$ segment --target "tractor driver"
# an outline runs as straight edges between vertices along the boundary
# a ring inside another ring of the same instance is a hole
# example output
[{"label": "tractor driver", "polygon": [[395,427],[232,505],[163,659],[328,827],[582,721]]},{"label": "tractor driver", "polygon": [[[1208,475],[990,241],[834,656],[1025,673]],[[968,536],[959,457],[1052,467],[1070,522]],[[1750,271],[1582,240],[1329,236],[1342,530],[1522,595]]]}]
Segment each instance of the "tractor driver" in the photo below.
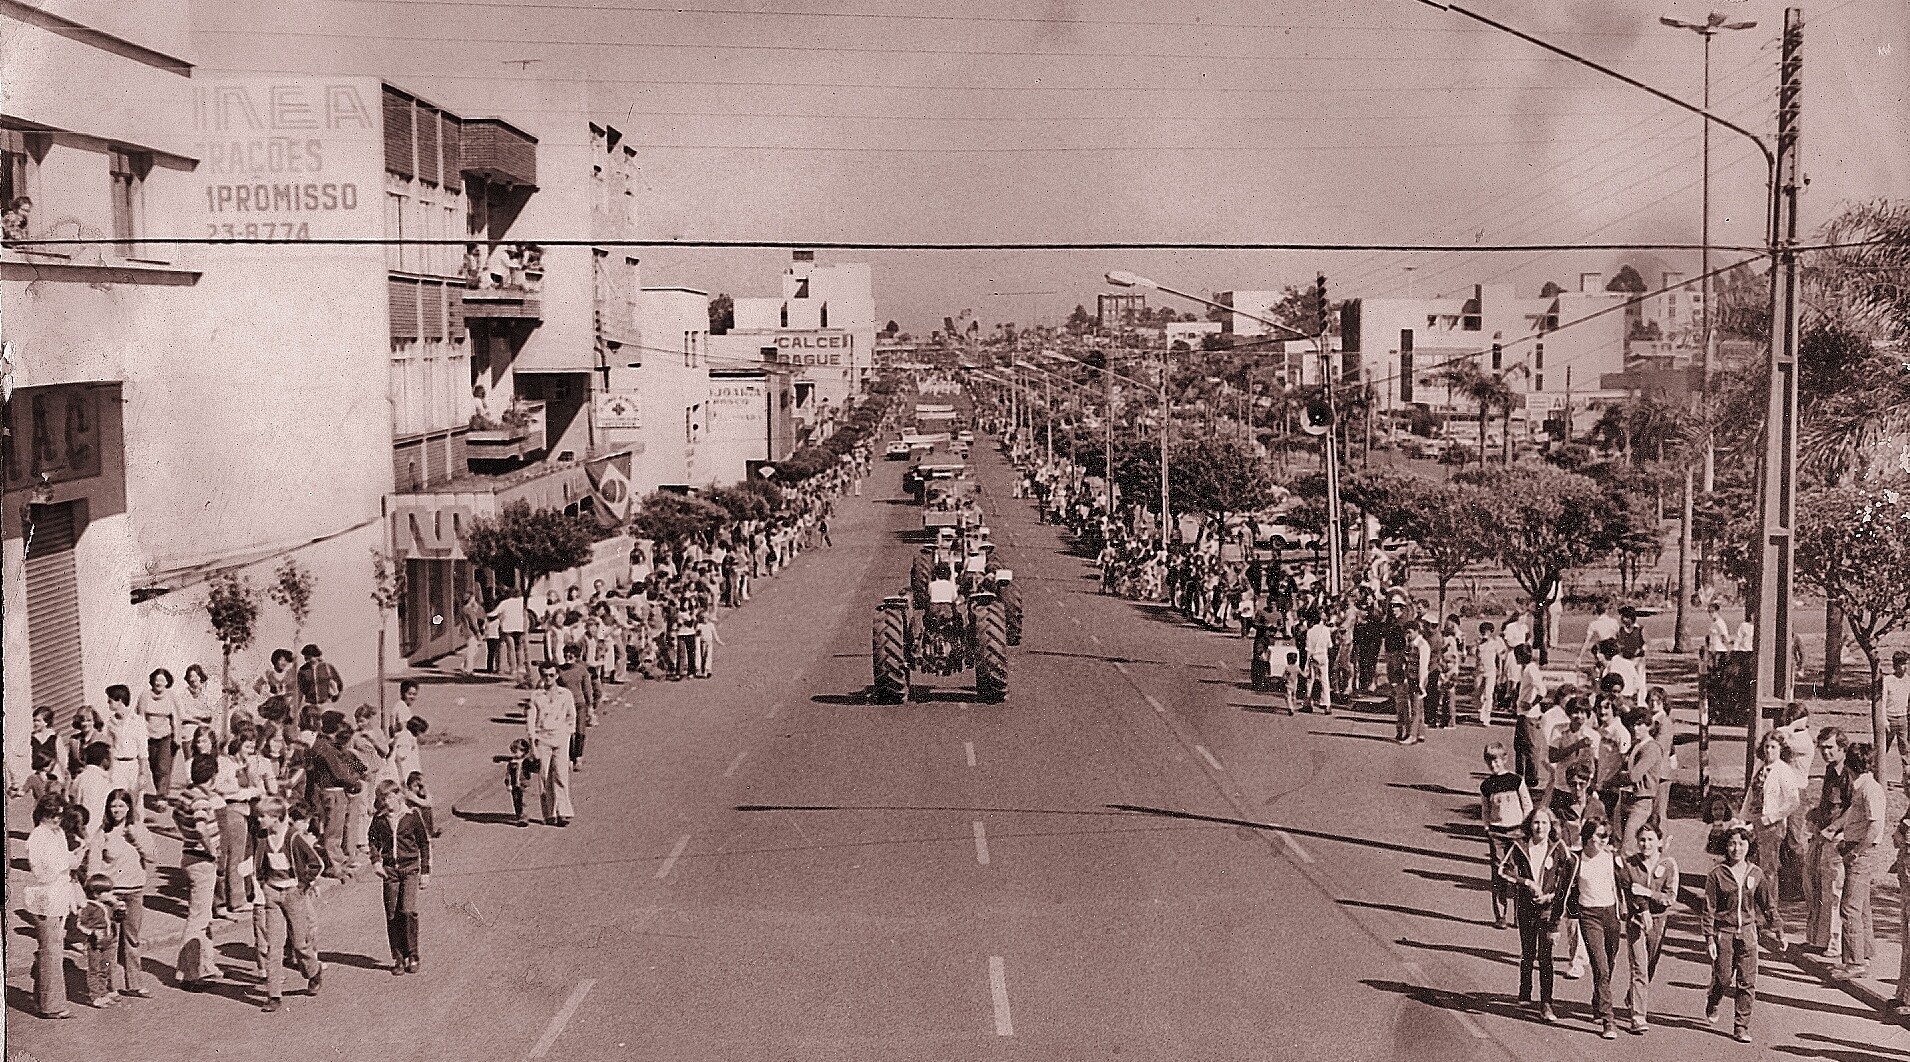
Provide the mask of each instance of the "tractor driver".
[{"label": "tractor driver", "polygon": [[958,589],[951,565],[939,564],[928,586],[928,615],[932,621],[950,631],[953,636],[960,636],[960,619],[957,607]]}]

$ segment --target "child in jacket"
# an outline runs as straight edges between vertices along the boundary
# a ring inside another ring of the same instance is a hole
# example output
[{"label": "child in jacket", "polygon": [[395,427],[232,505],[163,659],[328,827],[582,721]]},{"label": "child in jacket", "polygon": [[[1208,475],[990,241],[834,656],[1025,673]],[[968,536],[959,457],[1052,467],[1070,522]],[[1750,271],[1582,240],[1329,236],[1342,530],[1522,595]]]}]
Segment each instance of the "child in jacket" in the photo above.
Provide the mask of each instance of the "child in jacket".
[{"label": "child in jacket", "polygon": [[1760,925],[1774,935],[1779,924],[1774,885],[1758,866],[1747,861],[1753,840],[1750,828],[1739,822],[1728,827],[1724,835],[1725,860],[1707,876],[1705,888],[1706,903],[1701,914],[1701,929],[1713,967],[1705,1015],[1707,1024],[1717,1023],[1720,1004],[1725,994],[1735,992],[1734,1038],[1743,1043],[1751,1043],[1750,1020],[1755,997]]}]

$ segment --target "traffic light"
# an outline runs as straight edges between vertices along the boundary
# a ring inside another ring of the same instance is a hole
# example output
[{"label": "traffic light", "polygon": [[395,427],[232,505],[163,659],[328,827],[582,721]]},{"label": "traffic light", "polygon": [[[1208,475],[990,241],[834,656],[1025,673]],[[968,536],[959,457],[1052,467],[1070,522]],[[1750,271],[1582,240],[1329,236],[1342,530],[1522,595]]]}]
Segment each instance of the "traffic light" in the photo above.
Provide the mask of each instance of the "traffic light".
[{"label": "traffic light", "polygon": [[1327,278],[1323,273],[1316,276],[1317,326],[1316,334],[1321,336],[1323,345],[1330,330],[1329,307],[1327,295]]}]

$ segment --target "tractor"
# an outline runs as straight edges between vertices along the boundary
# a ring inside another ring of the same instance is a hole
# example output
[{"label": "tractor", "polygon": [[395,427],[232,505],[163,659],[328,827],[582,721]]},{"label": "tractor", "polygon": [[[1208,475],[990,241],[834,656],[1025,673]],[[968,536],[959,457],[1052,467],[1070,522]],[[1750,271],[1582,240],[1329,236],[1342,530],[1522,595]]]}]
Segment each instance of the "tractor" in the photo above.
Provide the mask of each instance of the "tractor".
[{"label": "tractor", "polygon": [[[877,610],[872,635],[874,691],[880,701],[897,704],[909,699],[915,671],[947,675],[974,668],[977,693],[986,701],[998,701],[1007,693],[1007,648],[1019,641],[1020,614],[1018,590],[1013,590],[1013,607],[1002,591],[1013,587],[1011,573],[989,568],[986,528],[938,528],[938,540],[915,558],[909,591],[886,598]],[[933,600],[937,576],[953,586],[952,600]]]}]

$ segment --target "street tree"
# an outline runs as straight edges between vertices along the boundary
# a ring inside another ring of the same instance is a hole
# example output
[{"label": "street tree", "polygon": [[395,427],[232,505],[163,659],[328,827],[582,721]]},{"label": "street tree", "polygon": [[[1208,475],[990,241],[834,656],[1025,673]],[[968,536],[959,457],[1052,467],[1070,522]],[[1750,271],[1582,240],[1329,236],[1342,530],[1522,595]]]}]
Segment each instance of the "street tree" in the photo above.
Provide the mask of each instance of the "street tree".
[{"label": "street tree", "polygon": [[645,497],[632,523],[642,536],[677,548],[689,541],[710,535],[731,517],[722,506],[711,501],[666,491],[657,491]]},{"label": "street tree", "polygon": [[1489,508],[1479,496],[1479,487],[1466,483],[1449,481],[1435,484],[1422,482],[1403,511],[1403,532],[1414,544],[1437,580],[1437,614],[1444,616],[1449,583],[1465,570],[1494,558],[1480,524],[1480,515]]},{"label": "street tree", "polygon": [[1092,330],[1094,323],[1094,318],[1082,304],[1077,304],[1066,320],[1065,324],[1067,329],[1073,334],[1080,335]]},{"label": "street tree", "polygon": [[[1887,724],[1881,698],[1881,642],[1896,632],[1910,628],[1910,582],[1902,574],[1910,571],[1910,478],[1894,477],[1894,487],[1875,483],[1817,488],[1801,496],[1798,506],[1797,575],[1835,604],[1870,667],[1872,737],[1878,750],[1884,748]],[[1873,767],[1882,781],[1882,755]]]},{"label": "street tree", "polygon": [[212,580],[209,585],[205,605],[212,631],[220,643],[222,654],[222,696],[229,707],[239,694],[231,672],[232,656],[250,646],[255,636],[260,605],[258,592],[244,577],[235,573],[227,573]]},{"label": "street tree", "polygon": [[753,488],[759,480],[749,479],[736,485],[714,487],[703,493],[704,500],[713,503],[723,509],[734,522],[756,521],[767,518],[773,510],[773,504],[769,496]]},{"label": "street tree", "polygon": [[467,558],[473,563],[510,576],[527,609],[532,586],[539,579],[585,564],[591,557],[592,532],[582,517],[556,509],[532,509],[526,501],[507,506],[494,517],[477,517],[466,527],[461,540]]},{"label": "street tree", "polygon": [[1226,515],[1257,510],[1273,501],[1277,493],[1271,469],[1252,444],[1233,436],[1203,436],[1171,448],[1169,473],[1170,487],[1175,501],[1184,510]]},{"label": "street tree", "polygon": [[310,570],[302,567],[294,557],[287,557],[274,572],[274,582],[267,590],[268,595],[291,615],[295,626],[293,643],[303,643],[303,627],[309,618],[315,579]]},{"label": "street tree", "polygon": [[1454,480],[1478,488],[1480,541],[1533,601],[1535,616],[1535,639],[1542,663],[1546,661],[1547,608],[1561,593],[1564,573],[1600,560],[1614,552],[1627,528],[1603,488],[1590,478],[1541,464],[1524,464],[1497,468],[1483,467],[1458,474]]}]

